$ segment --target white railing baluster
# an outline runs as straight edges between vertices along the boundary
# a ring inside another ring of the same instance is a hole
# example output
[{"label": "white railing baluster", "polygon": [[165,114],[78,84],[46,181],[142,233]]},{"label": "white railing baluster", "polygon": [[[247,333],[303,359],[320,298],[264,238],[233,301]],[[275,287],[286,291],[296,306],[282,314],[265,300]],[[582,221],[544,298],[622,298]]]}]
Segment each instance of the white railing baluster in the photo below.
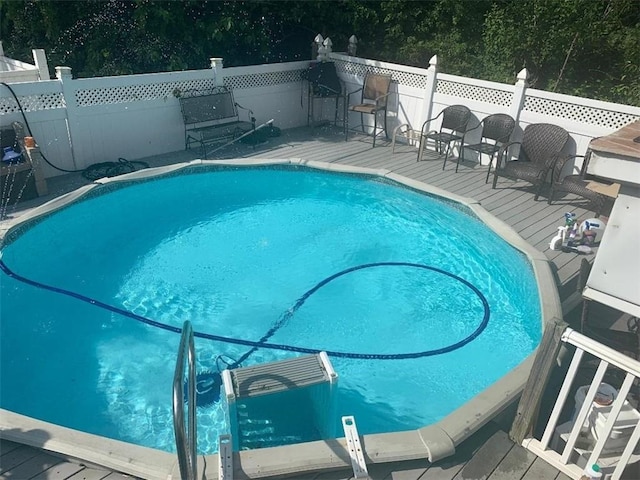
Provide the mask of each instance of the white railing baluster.
[{"label": "white railing baluster", "polygon": [[570,365],[552,412],[548,423],[541,439],[542,448],[546,449],[547,448],[557,425],[558,420],[570,391],[572,384],[583,356],[584,350],[576,348]]},{"label": "white railing baluster", "polygon": [[630,438],[628,443],[620,457],[618,464],[615,469],[612,476],[612,480],[619,480],[633,453],[640,439],[640,423],[638,423],[635,428]]},{"label": "white railing baluster", "polygon": [[595,375],[589,388],[579,413],[578,414],[564,449],[561,456],[561,462],[567,464],[572,453],[581,430],[584,423],[590,410],[591,405],[606,371],[609,365],[607,361],[601,360]]},{"label": "white railing baluster", "polygon": [[624,381],[619,391],[618,396],[613,403],[606,422],[605,425],[603,434],[599,436],[589,459],[589,464],[596,463],[602,452],[615,424],[617,418],[626,400],[628,394],[635,378],[632,374],[627,373]]}]

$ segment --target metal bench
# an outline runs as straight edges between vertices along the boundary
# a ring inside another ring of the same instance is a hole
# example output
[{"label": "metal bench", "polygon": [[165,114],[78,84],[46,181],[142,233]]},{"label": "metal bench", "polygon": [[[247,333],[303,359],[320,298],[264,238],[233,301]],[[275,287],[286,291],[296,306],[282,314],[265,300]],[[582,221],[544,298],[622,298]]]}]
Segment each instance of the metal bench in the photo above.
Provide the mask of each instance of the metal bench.
[{"label": "metal bench", "polygon": [[[202,90],[189,90],[182,93],[179,98],[185,129],[185,148],[189,149],[194,144],[200,145],[204,159],[207,155],[207,145],[230,140],[239,137],[255,128],[255,119],[252,111],[242,107],[234,101],[232,91],[223,85],[212,89]],[[248,111],[250,121],[242,121],[239,117],[238,108]]]}]

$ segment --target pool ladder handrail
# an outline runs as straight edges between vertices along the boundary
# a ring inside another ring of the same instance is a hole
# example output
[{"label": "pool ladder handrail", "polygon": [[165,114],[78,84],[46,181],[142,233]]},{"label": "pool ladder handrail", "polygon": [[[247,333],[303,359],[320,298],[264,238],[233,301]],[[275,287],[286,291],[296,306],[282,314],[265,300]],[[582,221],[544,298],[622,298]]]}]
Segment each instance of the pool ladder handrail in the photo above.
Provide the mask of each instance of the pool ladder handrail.
[{"label": "pool ladder handrail", "polygon": [[[196,402],[196,382],[194,336],[191,322],[187,320],[183,325],[173,382],[173,418],[175,439],[181,478],[185,480],[197,480],[197,457]],[[188,406],[188,427],[185,433],[184,411],[185,403],[183,390],[184,386],[184,370],[185,354],[187,355],[188,385],[186,402]]]}]

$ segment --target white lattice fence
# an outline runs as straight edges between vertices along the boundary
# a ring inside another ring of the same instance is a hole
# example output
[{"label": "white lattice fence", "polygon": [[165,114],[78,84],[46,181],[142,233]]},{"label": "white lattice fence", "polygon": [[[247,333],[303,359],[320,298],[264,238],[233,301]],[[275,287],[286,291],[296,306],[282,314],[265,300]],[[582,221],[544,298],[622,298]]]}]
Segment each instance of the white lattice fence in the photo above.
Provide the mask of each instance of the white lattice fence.
[{"label": "white lattice fence", "polygon": [[234,89],[246,89],[264,87],[283,84],[302,82],[302,74],[306,69],[298,69],[296,70],[281,71],[279,72],[275,71],[271,72],[224,76],[224,84]]},{"label": "white lattice fence", "polygon": [[574,122],[599,126],[614,131],[640,118],[640,112],[620,111],[621,105],[599,102],[601,106],[587,100],[588,104],[582,102],[586,100],[568,96],[553,95],[548,92],[535,91],[530,89],[526,94],[523,110],[526,112],[564,119]]},{"label": "white lattice fence", "polygon": [[[133,158],[161,153],[182,148],[182,122],[176,97],[181,91],[209,89],[221,83],[233,89],[237,102],[254,111],[260,122],[276,116],[276,124],[285,129],[306,124],[306,106],[300,100],[303,74],[309,62],[288,63],[164,73],[74,80],[69,76],[60,81],[27,82],[15,84],[18,102],[4,88],[0,93],[0,119],[5,126],[21,118],[20,105],[33,124],[44,152],[58,150],[50,156],[76,160],[79,167],[89,162],[114,160],[118,156]],[[555,123],[567,129],[574,140],[576,153],[583,153],[591,138],[610,133],[640,117],[640,108],[556,94],[525,88],[523,107],[519,111],[514,86],[438,73],[436,68],[430,70],[334,54],[332,58],[348,92],[357,89],[367,74],[390,74],[393,81],[389,123],[391,130],[396,124],[407,122],[417,127],[425,120],[427,112],[435,114],[445,106],[456,103],[469,105],[478,120],[491,113],[519,113],[520,128],[535,122]],[[66,136],[61,128],[68,123],[71,129]],[[70,150],[69,137],[74,141],[74,151]]]},{"label": "white lattice fence", "polygon": [[76,101],[76,105],[80,107],[102,105],[125,103],[163,99],[174,96],[180,92],[192,89],[210,89],[214,87],[215,83],[214,79],[208,78],[204,79],[133,85],[110,87],[103,87],[80,89],[75,92]]},{"label": "white lattice fence", "polygon": [[14,113],[18,113],[21,105],[23,111],[30,112],[60,108],[65,108],[66,106],[65,100],[61,92],[52,92],[48,93],[29,95],[23,95],[18,98],[20,106],[18,104],[13,97],[5,97],[0,99],[0,115]]},{"label": "white lattice fence", "polygon": [[513,87],[504,85],[502,89],[455,81],[442,79],[438,79],[436,89],[436,93],[448,95],[453,97],[507,107],[510,106],[513,100],[513,92],[506,89],[504,87],[511,88]]},{"label": "white lattice fence", "polygon": [[366,64],[349,62],[344,60],[335,59],[336,69],[339,74],[350,75],[363,78],[368,74],[376,74],[391,75],[394,82],[401,85],[417,88],[424,88],[426,84],[427,74],[426,70],[422,73],[414,73],[401,68],[401,66],[397,69]]}]

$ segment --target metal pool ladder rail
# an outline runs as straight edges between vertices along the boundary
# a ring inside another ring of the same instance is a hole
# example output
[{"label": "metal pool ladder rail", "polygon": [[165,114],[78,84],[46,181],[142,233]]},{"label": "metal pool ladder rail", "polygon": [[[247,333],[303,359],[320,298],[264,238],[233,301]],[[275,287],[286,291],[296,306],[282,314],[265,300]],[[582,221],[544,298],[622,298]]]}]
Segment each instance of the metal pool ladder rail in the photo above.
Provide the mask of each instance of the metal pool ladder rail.
[{"label": "metal pool ladder rail", "polygon": [[[196,382],[194,337],[191,322],[187,320],[183,325],[173,382],[173,415],[174,431],[181,478],[185,480],[197,480],[197,465],[196,448],[197,442],[196,419]],[[183,393],[184,385],[184,372],[185,354],[187,355],[188,383],[187,397],[186,401],[188,405],[188,428],[185,433],[184,410],[185,402]]]}]

